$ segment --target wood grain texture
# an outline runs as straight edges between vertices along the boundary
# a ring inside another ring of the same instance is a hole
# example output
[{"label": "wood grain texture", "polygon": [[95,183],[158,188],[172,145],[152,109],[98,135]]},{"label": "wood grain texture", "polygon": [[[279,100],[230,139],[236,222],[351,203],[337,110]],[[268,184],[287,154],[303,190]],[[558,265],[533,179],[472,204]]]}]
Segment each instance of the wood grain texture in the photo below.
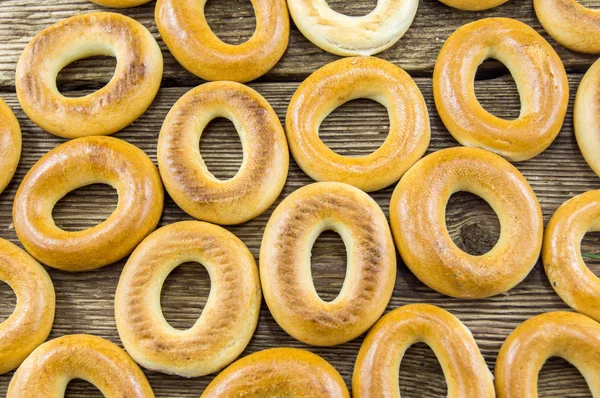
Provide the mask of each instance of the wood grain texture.
[{"label": "wood grain texture", "polygon": [[[541,264],[537,264],[525,281],[506,294],[484,300],[459,300],[443,296],[422,285],[399,260],[395,292],[387,310],[406,304],[419,302],[439,305],[459,317],[472,331],[491,370],[502,341],[521,322],[533,316],[548,311],[569,309],[550,287]],[[48,269],[56,287],[57,303],[56,320],[50,338],[73,333],[92,333],[120,344],[113,315],[113,298],[123,261],[96,271],[77,274],[71,274]],[[567,119],[557,140],[541,155],[529,161],[517,164],[538,195],[546,222],[561,203],[578,194],[591,189],[600,189],[600,180],[586,164],[578,149],[573,133],[571,104]],[[386,109],[367,100],[357,100],[344,105],[327,118],[321,129],[321,138],[340,154],[358,155],[373,151],[382,143],[389,127]],[[452,197],[447,217],[450,233],[457,242],[471,252],[491,246],[499,234],[497,219],[487,204],[476,196],[460,193]],[[198,270],[198,265],[187,264],[176,269],[167,281],[162,301],[168,319],[177,327],[188,327],[196,320],[211,288],[206,273]],[[11,207],[16,189],[26,172],[43,154],[63,141],[44,132],[27,119],[19,108],[14,93],[1,95],[15,111],[23,129],[23,156],[15,178],[0,197],[0,235],[18,244],[11,222]],[[355,359],[363,337],[334,348],[314,348],[295,341],[278,327],[263,303],[258,329],[244,355],[269,347],[282,346],[302,347],[321,355],[336,367],[349,385]],[[61,201],[54,212],[58,224],[68,229],[80,229],[96,224],[107,217],[116,204],[115,192],[107,186],[95,185],[76,190]],[[401,366],[400,381],[403,397],[436,397],[445,395],[445,382],[432,352],[425,345],[416,345],[409,350]],[[333,299],[339,291],[345,274],[343,241],[333,233],[325,233],[319,240],[313,251],[313,273],[318,292],[327,300]],[[138,120],[115,136],[141,147],[155,162],[157,140],[161,125],[169,109],[189,88],[162,88],[153,106]],[[202,140],[202,153],[210,169],[222,178],[233,175],[240,163],[241,146],[231,124],[221,119],[210,124]],[[581,375],[563,360],[552,359],[544,368],[540,380],[540,397],[585,397],[591,395]],[[497,115],[507,117],[519,111],[518,95],[510,78],[503,77],[477,82],[477,95],[484,106]],[[292,161],[288,182],[279,200],[265,214],[245,224],[228,228],[247,244],[257,259],[263,229],[276,204],[297,188],[312,182]],[[213,376],[189,380],[146,371],[157,397],[198,397]],[[429,152],[457,145],[441,123],[433,104],[430,78],[416,78],[426,100],[432,121],[432,139]],[[287,104],[299,83],[268,82],[250,85],[267,98],[283,122]],[[161,225],[190,218],[168,198]],[[101,396],[89,383],[77,381],[69,385],[69,397]],[[6,286],[0,283],[0,319],[9,315],[14,298]],[[600,252],[600,234],[589,234],[583,242],[583,251]],[[393,187],[372,194],[387,215]],[[0,397],[5,394],[12,373],[0,376]],[[573,94],[582,75],[572,75],[570,81]],[[593,272],[600,273],[600,262],[589,262]]]},{"label": "wood grain texture", "polygon": [[[378,56],[397,64],[416,76],[431,76],[435,61],[441,47],[450,34],[466,23],[485,17],[509,17],[518,19],[532,26],[554,46],[569,71],[584,72],[597,57],[573,52],[559,45],[544,32],[535,15],[531,0],[512,0],[497,8],[480,12],[466,12],[453,9],[444,5],[437,0],[421,0],[415,20],[405,36],[396,44]],[[44,28],[59,20],[84,12],[108,9],[84,0],[3,0],[0,9],[0,87],[10,87],[14,85],[14,73],[19,55],[32,37]],[[302,36],[296,28],[292,27],[289,48],[281,60],[262,80],[298,81],[325,64],[339,58],[321,50]],[[210,0],[206,8],[206,15],[211,28],[224,40],[230,43],[239,43],[250,37],[255,29],[255,22],[252,8],[248,0],[230,0],[226,1]],[[175,61],[160,38],[153,17],[155,2],[131,9],[115,10],[138,20],[152,32],[161,46],[165,60],[165,85],[197,85],[201,80],[189,73]],[[65,73],[60,83],[68,88],[76,88],[91,84],[98,86],[106,83],[114,72],[114,62],[96,60],[80,61]],[[364,15],[374,8],[375,0],[356,1],[328,0],[335,10],[353,15]],[[502,68],[495,62],[486,64],[485,73],[494,76]],[[586,0],[585,5],[600,7],[600,0]]]}]

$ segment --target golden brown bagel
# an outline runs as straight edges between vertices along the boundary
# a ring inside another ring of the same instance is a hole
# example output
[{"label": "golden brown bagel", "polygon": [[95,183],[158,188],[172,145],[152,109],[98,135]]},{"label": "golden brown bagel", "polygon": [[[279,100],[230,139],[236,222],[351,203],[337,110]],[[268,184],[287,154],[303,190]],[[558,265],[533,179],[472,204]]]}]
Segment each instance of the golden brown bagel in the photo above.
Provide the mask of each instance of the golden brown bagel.
[{"label": "golden brown bagel", "polygon": [[496,7],[501,5],[507,2],[509,0],[439,0],[443,3],[451,7],[462,10],[471,11],[477,11],[484,10]]},{"label": "golden brown bagel", "polygon": [[3,191],[12,179],[17,168],[21,156],[22,142],[21,131],[19,123],[12,111],[2,99],[0,99],[0,193]]},{"label": "golden brown bagel", "polygon": [[305,37],[323,50],[342,56],[366,56],[378,53],[394,45],[407,32],[415,17],[418,6],[418,0],[378,0],[376,9],[364,16],[349,16],[337,12],[330,7],[326,0],[288,0],[288,7],[295,24]]},{"label": "golden brown bagel", "polygon": [[[124,347],[136,362],[149,369],[189,377],[203,376],[220,370],[240,355],[252,337],[257,324],[261,302],[261,295],[258,271],[254,258],[242,241],[221,227],[199,221],[185,221],[169,225],[154,232],[139,245],[130,257],[120,278],[115,299],[116,324]],[[211,293],[200,318],[189,330],[177,330],[168,324],[161,310],[160,295],[163,283],[172,270],[180,264],[189,261],[199,262],[207,268],[211,281]]]},{"label": "golden brown bagel", "polygon": [[495,369],[495,385],[498,398],[537,398],[538,374],[543,365],[548,358],[556,356],[564,358],[579,370],[586,380],[594,398],[600,397],[600,376],[598,372],[600,368],[600,324],[583,315],[569,312],[552,312],[536,316],[524,322],[513,331],[504,343],[497,358]]},{"label": "golden brown bagel", "polygon": [[250,40],[238,45],[226,44],[216,36],[207,23],[204,13],[205,0],[192,1],[186,0],[157,0],[155,18],[160,34],[170,51],[182,66],[192,73],[206,80],[229,80],[243,83],[258,78],[270,70],[279,60],[288,46],[290,26],[288,11],[285,0],[251,0],[256,18],[256,29]]},{"label": "golden brown bagel", "polygon": [[74,379],[83,379],[94,385],[107,397],[150,398],[154,398],[154,394],[144,374],[131,358],[118,346],[102,338],[83,334],[65,336],[46,342],[36,349],[23,363],[15,373],[8,388],[7,398],[52,397],[63,397],[68,382]]},{"label": "golden brown bagel", "polygon": [[600,190],[593,190],[572,198],[561,206],[552,217],[546,229],[542,254],[544,266],[550,282],[557,294],[572,308],[596,320],[600,320],[600,280],[586,265],[581,255],[580,245],[583,238],[587,232],[600,231]]},{"label": "golden brown bagel", "polygon": [[564,46],[572,50],[585,53],[600,53],[600,10],[584,7],[581,3],[576,0],[535,0],[533,1],[536,14],[544,29],[558,42]]},{"label": "golden brown bagel", "polygon": [[353,398],[401,397],[398,386],[399,370],[405,351],[413,344],[422,342],[431,347],[439,361],[447,382],[449,398],[467,397],[488,398],[495,398],[493,378],[469,329],[450,313],[436,306],[421,304],[414,304],[401,307],[382,317],[370,331],[362,345],[356,361],[352,382]]},{"label": "golden brown bagel", "polygon": [[[433,80],[433,90],[436,107],[443,122],[453,137],[463,145],[479,147],[499,154],[514,162],[530,159],[545,150],[554,140],[560,131],[568,107],[569,93],[568,79],[562,62],[550,44],[532,28],[521,22],[506,18],[489,18],[466,24],[451,35],[443,46],[435,66]],[[501,119],[487,112],[477,100],[474,89],[475,74],[480,64],[488,58],[497,59],[509,69],[516,83],[521,99],[521,114],[516,120]]]},{"label": "golden brown bagel", "polygon": [[[219,224],[236,224],[245,222],[263,213],[278,197],[286,182],[289,163],[289,154],[285,134],[277,116],[269,104],[259,93],[244,85],[232,82],[215,82],[202,85],[190,91],[177,101],[167,116],[160,133],[157,156],[161,175],[167,190],[178,206],[195,218]],[[240,137],[244,151],[244,159],[238,173],[232,178],[224,181],[216,178],[207,168],[202,158],[199,146],[200,138],[206,125],[217,117],[225,117],[233,122]]]},{"label": "golden brown bagel", "polygon": [[[542,245],[543,223],[541,209],[534,192],[519,171],[504,159],[490,152],[475,148],[460,147],[441,150],[424,158],[406,173],[396,188],[390,202],[390,217],[392,230],[398,250],[409,269],[424,283],[440,293],[459,298],[483,298],[506,292],[522,281],[537,262]],[[494,210],[500,222],[501,228],[499,240],[491,251],[481,256],[473,256],[458,248],[448,233],[445,220],[446,206],[451,195],[459,191],[467,191],[483,198]]]},{"label": "golden brown bagel", "polygon": [[[304,343],[320,346],[331,346],[344,343],[359,336],[375,323],[385,309],[391,297],[396,277],[396,263],[395,250],[386,217],[375,201],[365,193],[347,184],[335,183],[315,183],[303,187],[290,194],[275,210],[266,227],[260,250],[260,274],[265,300],[275,320],[288,333]],[[312,246],[320,234],[326,230],[333,230],[343,238],[348,254],[346,279],[338,297],[330,302],[323,301],[316,292],[311,275],[310,259]]]},{"label": "golden brown bagel", "polygon": [[0,280],[8,284],[14,291],[17,299],[15,309],[8,319],[0,324],[0,375],[15,368],[39,345],[45,341],[53,325],[55,309],[55,292],[51,279],[43,267],[23,250],[6,240],[0,238]]},{"label": "golden brown bagel", "polygon": [[597,175],[600,176],[600,118],[599,114],[600,106],[600,60],[597,60],[590,68],[584,76],[579,86],[575,101],[573,114],[575,135],[580,149],[587,162]]},{"label": "golden brown bagel", "polygon": [[[127,142],[112,137],[85,137],[66,142],[47,153],[32,167],[23,180],[16,194],[13,209],[13,222],[18,237],[30,254],[44,264],[66,271],[81,271],[94,269],[116,262],[129,254],[157,225],[163,209],[164,192],[157,169],[145,153]],[[104,222],[85,230],[73,232],[62,230],[56,226],[52,217],[52,210],[57,202],[68,193],[84,186],[103,182],[117,190],[119,197],[117,208]]]},{"label": "golden brown bagel", "polygon": [[[386,187],[397,181],[426,151],[430,140],[430,128],[427,107],[419,89],[410,76],[400,68],[387,61],[372,57],[358,57],[342,59],[322,67],[311,75],[301,84],[291,100],[286,117],[286,131],[292,155],[304,172],[317,181],[331,181],[347,183],[366,191],[375,191]],[[336,108],[346,102],[358,98],[368,98],[378,102],[387,108],[390,118],[390,132],[382,146],[371,154],[359,157],[350,157],[339,155],[327,147],[319,138],[319,127],[322,121]]]},{"label": "golden brown bagel", "polygon": [[92,2],[103,6],[117,8],[126,8],[135,7],[147,3],[152,0],[89,0]]},{"label": "golden brown bagel", "polygon": [[235,362],[218,375],[209,385],[200,398],[226,398],[237,397],[254,398],[277,397],[310,398],[349,398],[348,390],[341,376],[328,362],[316,355],[304,350],[291,348],[275,348],[261,351],[247,356]]},{"label": "golden brown bagel", "polygon": [[[162,79],[163,63],[161,51],[151,33],[141,23],[120,14],[103,12],[95,12],[75,16],[61,21],[43,30],[28,43],[18,62],[15,81],[18,98],[23,109],[33,122],[52,134],[67,138],[95,135],[109,135],[121,130],[142,115],[152,102],[159,88]],[[83,97],[65,97],[57,90],[56,77],[63,68],[76,60],[99,55],[116,57],[117,63],[115,74],[108,84],[99,90]]]}]

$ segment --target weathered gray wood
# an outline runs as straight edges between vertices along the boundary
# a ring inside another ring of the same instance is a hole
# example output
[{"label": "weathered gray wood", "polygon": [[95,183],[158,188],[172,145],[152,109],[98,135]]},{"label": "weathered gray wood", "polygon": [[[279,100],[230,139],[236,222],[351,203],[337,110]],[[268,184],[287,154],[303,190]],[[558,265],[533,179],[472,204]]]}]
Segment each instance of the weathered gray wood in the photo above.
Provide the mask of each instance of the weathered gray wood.
[{"label": "weathered gray wood", "polygon": [[[513,0],[495,9],[475,13],[456,10],[448,7],[436,0],[421,0],[416,19],[407,34],[395,45],[378,56],[394,62],[414,75],[427,76],[431,74],[438,53],[443,43],[452,32],[466,23],[485,17],[509,17],[518,19],[532,26],[546,37],[559,53],[568,70],[583,72],[597,57],[569,51],[555,42],[543,31],[534,13],[531,0]],[[42,29],[61,19],[83,12],[107,9],[85,0],[3,0],[0,9],[0,87],[14,86],[14,72],[18,58],[27,42]],[[297,81],[323,65],[338,58],[319,49],[302,36],[297,29],[293,27],[288,50],[280,62],[262,80]],[[209,23],[218,35],[228,42],[237,43],[249,38],[254,30],[255,24],[252,8],[248,0],[219,1],[213,0],[207,4],[206,12]],[[114,10],[133,17],[148,27],[159,41],[165,58],[165,85],[196,85],[200,80],[188,72],[175,61],[159,38],[153,15],[155,1],[139,7],[125,10]],[[109,80],[114,70],[114,62],[88,60],[80,62],[63,74],[68,87],[78,87],[88,84],[101,85]],[[354,15],[366,14],[374,8],[375,0],[359,1],[329,0],[330,4],[338,11]],[[499,66],[497,62],[485,67],[487,74],[494,75]],[[586,0],[586,5],[600,6],[600,0]]]},{"label": "weathered gray wood", "polygon": [[[423,302],[439,305],[455,314],[472,330],[491,369],[503,340],[522,321],[541,312],[569,309],[551,289],[539,262],[524,282],[506,294],[484,300],[455,300],[441,295],[422,285],[399,260],[396,286],[389,310],[408,303]],[[57,315],[51,338],[70,333],[92,333],[119,343],[113,315],[114,293],[123,262],[92,272],[70,274],[49,269],[57,294]],[[555,143],[541,155],[529,161],[517,164],[538,195],[546,222],[560,204],[575,195],[591,189],[600,189],[600,180],[589,168],[579,152],[573,133],[570,109],[563,129]],[[389,125],[386,109],[367,100],[357,100],[340,107],[323,124],[320,135],[333,149],[343,154],[363,154],[375,150],[383,141]],[[457,242],[469,250],[480,250],[493,242],[498,233],[497,219],[487,204],[478,198],[467,194],[456,194],[451,200],[447,218],[450,232]],[[192,264],[177,269],[167,281],[163,302],[168,320],[178,327],[190,326],[197,317],[210,289],[207,275]],[[16,177],[0,198],[0,236],[17,242],[11,223],[11,206],[16,188],[26,172],[43,154],[63,141],[44,132],[30,122],[19,108],[14,94],[1,95],[15,110],[23,128],[24,152]],[[336,367],[350,386],[353,366],[362,338],[334,348],[317,348],[305,346],[285,334],[274,321],[263,303],[258,329],[246,353],[274,346],[303,347],[321,355]],[[69,229],[81,229],[102,221],[116,204],[116,194],[106,186],[91,186],[75,191],[60,202],[55,211],[58,224]],[[409,350],[401,368],[400,384],[404,397],[433,397],[444,396],[446,386],[432,351],[419,344]],[[313,252],[313,272],[317,289],[324,299],[333,299],[341,287],[345,271],[343,242],[333,233],[325,233],[318,241]],[[229,122],[218,120],[209,125],[202,142],[202,152],[209,167],[221,177],[233,176],[240,163],[240,143]],[[164,88],[147,113],[116,136],[139,146],[155,160],[157,138],[163,119],[170,108],[188,88]],[[564,361],[553,359],[545,366],[540,379],[540,397],[579,397],[590,396],[582,376]],[[505,77],[477,82],[479,99],[487,109],[500,116],[508,117],[519,111],[518,95],[510,79]],[[198,397],[213,376],[189,380],[152,372],[146,372],[158,397]],[[429,152],[457,145],[442,125],[433,105],[430,78],[417,78],[417,82],[423,92],[429,107],[432,125],[432,141]],[[262,83],[251,85],[268,99],[282,120],[297,83]],[[243,225],[228,228],[245,242],[257,259],[263,229],[274,206],[264,214]],[[280,199],[311,180],[292,162],[288,182]],[[190,218],[168,199],[161,225]],[[0,283],[0,319],[10,314],[11,291]],[[89,397],[94,388],[83,382],[74,382],[69,387],[70,396]],[[600,234],[592,234],[583,241],[583,251],[596,252],[600,250]],[[387,213],[393,186],[372,195]],[[0,396],[5,394],[11,374],[0,376]],[[573,93],[582,75],[575,75],[570,78]],[[600,273],[600,262],[589,262],[593,272]]]}]

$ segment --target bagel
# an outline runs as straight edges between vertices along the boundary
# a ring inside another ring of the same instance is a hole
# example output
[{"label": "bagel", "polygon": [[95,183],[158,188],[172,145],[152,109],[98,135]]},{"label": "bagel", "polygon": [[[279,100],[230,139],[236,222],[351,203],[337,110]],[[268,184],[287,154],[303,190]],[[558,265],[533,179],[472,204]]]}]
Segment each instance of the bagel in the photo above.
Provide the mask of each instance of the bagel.
[{"label": "bagel", "polygon": [[562,45],[572,50],[584,53],[596,54],[600,53],[600,10],[584,7],[581,3],[576,0],[534,0],[534,9],[539,20],[546,32]]},{"label": "bagel", "polygon": [[[495,154],[476,148],[458,147],[438,151],[424,158],[406,173],[394,191],[390,204],[390,218],[392,230],[398,250],[407,267],[427,286],[445,295],[461,298],[483,298],[506,292],[524,279],[538,260],[542,246],[543,224],[541,209],[534,192],[519,171],[507,161]],[[498,216],[501,227],[499,240],[490,252],[480,256],[470,255],[456,246],[448,232],[445,220],[446,208],[449,198],[458,191],[466,191],[485,199]]]},{"label": "bagel", "polygon": [[485,10],[499,6],[507,2],[509,0],[439,0],[444,4],[451,7],[462,10],[471,11],[478,11]]},{"label": "bagel", "polygon": [[[314,183],[297,190],[284,199],[272,215],[266,227],[260,250],[260,277],[265,300],[275,320],[288,334],[305,343],[318,346],[331,346],[344,343],[358,337],[374,324],[384,311],[392,295],[396,274],[396,263],[395,250],[386,217],[375,201],[365,193],[347,184],[335,183]],[[311,275],[310,259],[312,246],[320,234],[326,230],[333,230],[341,236],[346,246],[348,262],[345,281],[338,297],[330,302],[323,301],[316,292]]]},{"label": "bagel", "polygon": [[583,155],[587,162],[596,174],[600,177],[600,121],[597,116],[598,110],[600,107],[600,60],[598,60],[589,69],[582,79],[578,89],[574,105],[573,118],[575,134],[579,147]]},{"label": "bagel", "polygon": [[[453,137],[462,145],[479,147],[496,153],[514,162],[527,160],[544,151],[554,140],[560,131],[567,111],[569,96],[569,86],[566,72],[561,60],[550,44],[532,28],[516,20],[505,18],[487,18],[467,24],[455,31],[448,39],[441,50],[434,69],[433,86],[435,105],[444,124]],[[501,119],[487,112],[477,100],[474,89],[476,72],[480,64],[488,58],[495,58],[508,68],[514,79],[520,94],[521,110],[519,117],[514,120]]]},{"label": "bagel", "polygon": [[[22,108],[32,121],[45,130],[60,137],[73,138],[94,135],[110,135],[129,125],[145,112],[152,102],[159,88],[162,79],[163,63],[161,50],[150,32],[138,22],[121,14],[102,12],[95,12],[75,16],[61,21],[43,30],[28,43],[18,62],[15,82],[17,95]],[[83,97],[66,97],[57,90],[56,80],[58,73],[69,64],[80,59],[99,55],[116,57],[117,63],[115,74],[108,84],[99,90]]]},{"label": "bagel", "polygon": [[4,101],[0,98],[0,186],[0,193],[3,192],[12,179],[17,168],[20,159],[22,147],[22,142],[21,131],[19,123],[13,112]]},{"label": "bagel", "polygon": [[[254,218],[267,210],[280,194],[286,182],[289,163],[289,154],[285,134],[277,116],[267,101],[256,91],[239,83],[229,82],[215,82],[202,85],[192,90],[179,99],[167,116],[160,133],[157,154],[160,173],[167,190],[178,206],[195,218],[219,224],[239,224]],[[202,158],[199,146],[200,138],[206,125],[217,117],[224,117],[232,121],[241,139],[244,152],[244,159],[239,171],[233,178],[223,181],[216,178],[207,168]]]},{"label": "bagel", "polygon": [[135,7],[147,3],[152,0],[89,0],[93,3],[108,7],[119,8],[126,8]]},{"label": "bagel", "polygon": [[17,299],[15,309],[8,319],[0,324],[0,374],[13,370],[38,346],[44,342],[50,333],[53,324],[55,311],[55,292],[51,279],[43,267],[23,250],[6,240],[0,238],[0,280],[8,284],[14,291]]},{"label": "bagel", "polygon": [[[246,246],[235,236],[221,227],[199,221],[185,221],[166,226],[149,235],[133,252],[123,270],[117,289],[115,300],[115,313],[117,328],[124,346],[133,359],[146,368],[172,374],[189,377],[203,376],[220,370],[240,355],[250,340],[257,325],[261,302],[260,284],[255,260]],[[167,277],[177,265],[190,261],[195,261],[207,266],[213,288],[200,318],[191,329],[183,331],[175,329],[168,324],[161,311],[160,294],[163,284]]]},{"label": "bagel", "polygon": [[600,396],[600,376],[598,372],[600,365],[600,324],[583,315],[567,312],[552,312],[536,316],[519,325],[510,335],[502,346],[497,359],[495,369],[495,385],[498,398],[537,397],[538,377],[540,370],[547,359],[555,356],[562,357],[578,369],[584,377],[594,398]]},{"label": "bagel", "polygon": [[572,308],[596,320],[600,320],[600,280],[586,265],[581,255],[580,244],[586,233],[592,231],[600,231],[600,190],[593,190],[572,198],[561,206],[552,217],[546,229],[542,255],[545,271],[552,286],[558,295]]},{"label": "bagel", "polygon": [[349,392],[341,376],[328,362],[316,355],[304,350],[291,348],[273,348],[254,353],[235,362],[218,375],[209,385],[200,398],[258,397],[279,397],[288,396],[296,398],[350,398]]},{"label": "bagel", "polygon": [[[359,57],[342,59],[322,67],[311,75],[301,84],[291,100],[286,117],[286,131],[292,155],[302,170],[314,180],[344,182],[366,191],[374,191],[385,188],[398,180],[426,151],[430,141],[430,127],[427,107],[419,88],[408,74],[400,68],[387,61],[372,57]],[[337,107],[346,102],[358,98],[368,98],[378,102],[387,108],[390,120],[390,132],[381,147],[369,155],[357,157],[341,156],[330,149],[319,139],[319,127],[323,120]]]},{"label": "bagel", "polygon": [[[28,172],[17,191],[13,208],[13,220],[15,231],[26,250],[40,262],[55,268],[67,271],[82,271],[94,269],[116,262],[131,253],[138,243],[156,228],[163,209],[164,192],[159,174],[153,163],[143,151],[124,141],[109,137],[83,137],[63,143],[43,156]],[[101,183],[112,186],[119,194],[118,204],[114,212],[103,222],[85,230],[73,232],[60,229],[56,226],[52,217],[52,211],[56,203],[69,192],[87,185]]]},{"label": "bagel", "polygon": [[418,6],[418,0],[378,0],[376,8],[365,16],[355,17],[344,15],[333,10],[325,0],[288,0],[288,6],[291,16],[301,33],[310,41],[322,49],[331,53],[342,56],[367,56],[376,54],[394,45],[407,32],[415,17]]},{"label": "bagel", "polygon": [[102,338],[88,335],[68,335],[47,342],[38,347],[23,363],[15,373],[8,387],[7,398],[46,397],[63,397],[68,382],[74,379],[82,379],[88,381],[96,387],[107,397],[150,398],[154,397],[153,391],[144,374],[131,358],[118,346]]},{"label": "bagel", "polygon": [[290,27],[288,11],[285,0],[252,0],[256,21],[256,29],[250,40],[238,45],[226,44],[216,36],[207,23],[204,13],[204,8],[207,0],[190,1],[186,0],[158,0],[155,13],[156,24],[162,38],[172,54],[182,66],[192,73],[206,80],[229,80],[243,83],[256,79],[269,71],[281,58],[288,46]]},{"label": "bagel", "polygon": [[398,386],[399,370],[404,353],[413,344],[422,342],[431,347],[439,361],[448,385],[448,398],[463,397],[494,398],[495,394],[492,376],[469,329],[450,313],[436,306],[421,304],[413,304],[397,308],[380,319],[369,332],[359,351],[352,379],[352,391],[355,398],[401,397]]}]

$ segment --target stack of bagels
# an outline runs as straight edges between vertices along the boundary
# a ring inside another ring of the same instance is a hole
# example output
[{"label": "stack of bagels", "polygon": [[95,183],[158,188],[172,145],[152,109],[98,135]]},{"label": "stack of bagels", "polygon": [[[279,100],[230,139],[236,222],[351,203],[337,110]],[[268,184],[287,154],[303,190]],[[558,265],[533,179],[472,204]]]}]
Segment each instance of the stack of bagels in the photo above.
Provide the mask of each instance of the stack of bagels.
[{"label": "stack of bagels", "polygon": [[[252,0],[257,22],[256,32],[242,45],[225,44],[212,32],[204,15],[205,0],[156,0],[155,21],[163,41],[181,66],[207,82],[187,92],[174,104],[163,123],[157,143],[157,167],[144,151],[113,136],[145,113],[159,91],[163,73],[163,55],[153,35],[140,23],[117,12],[94,12],[70,17],[44,29],[27,44],[17,64],[15,85],[21,109],[39,128],[67,140],[43,156],[25,175],[14,197],[13,224],[22,248],[0,239],[0,279],[13,289],[18,299],[14,313],[0,325],[0,374],[15,370],[6,397],[62,397],[70,379],[89,380],[107,397],[154,397],[142,368],[187,378],[217,374],[201,397],[349,397],[348,387],[334,366],[307,350],[281,346],[240,357],[254,336],[263,299],[272,317],[287,334],[307,345],[331,348],[366,334],[355,363],[351,389],[354,397],[399,397],[398,376],[402,356],[411,345],[422,341],[434,350],[446,378],[449,397],[537,398],[538,371],[550,356],[561,356],[581,370],[595,398],[600,396],[600,280],[585,266],[579,243],[588,231],[600,231],[600,191],[590,191],[569,200],[558,209],[544,230],[541,206],[529,183],[513,164],[539,155],[557,138],[566,115],[570,96],[566,70],[552,46],[530,26],[510,18],[486,18],[462,26],[445,41],[432,74],[435,107],[445,127],[460,145],[425,155],[431,142],[429,111],[419,87],[405,70],[374,55],[394,45],[407,32],[417,12],[418,0],[381,0],[367,16],[350,17],[334,11],[322,0]],[[448,297],[478,299],[507,293],[527,276],[541,256],[551,286],[575,312],[551,312],[533,317],[516,328],[504,342],[491,373],[471,332],[458,318],[442,308],[424,303],[387,309],[395,287],[399,253],[402,261],[423,284]],[[68,335],[47,341],[54,319],[56,297],[52,281],[42,264],[62,271],[83,272],[106,266],[128,257],[117,286],[114,301],[116,325],[122,346],[92,335]],[[366,156],[350,157],[333,152],[319,137],[320,124],[336,107],[360,97],[376,101],[388,109],[391,129],[381,147]],[[288,106],[284,127],[263,95],[243,84],[258,78],[275,66],[288,48],[291,18],[303,35],[321,49],[345,57],[318,69],[299,85]],[[448,199],[460,190],[482,197],[497,214],[502,229],[491,251],[477,257],[460,249],[451,238],[445,222]],[[159,295],[169,273],[185,262],[200,262],[210,274],[211,292],[200,317],[190,329],[177,330],[164,319]],[[571,0],[533,0],[540,23],[555,40],[573,51],[600,54],[600,13]],[[95,183],[109,184],[119,193],[117,208],[103,223],[81,231],[65,231],[56,225],[51,212],[58,201],[71,191]],[[575,97],[574,120],[576,139],[588,164],[600,177],[600,60],[586,72]],[[475,96],[475,72],[490,57],[504,63],[514,77],[521,99],[521,112],[514,121],[496,117],[484,109]],[[347,275],[340,293],[333,301],[324,301],[317,293],[311,275],[311,248],[321,233],[330,229],[340,235],[347,249]],[[199,141],[206,126],[218,116],[231,120],[240,136],[244,155],[238,173],[222,181],[210,172],[200,154]],[[101,89],[82,97],[65,97],[56,86],[57,73],[75,60],[101,55],[118,59],[114,77]],[[22,151],[20,126],[11,109],[0,99],[0,190],[9,185]],[[243,241],[223,227],[250,221],[274,207],[263,234],[258,263]],[[314,182],[295,190],[274,206],[286,185],[290,156]],[[157,229],[167,195],[194,220],[177,222]],[[509,0],[439,0],[451,7],[472,12],[498,6]],[[387,216],[368,193],[395,185]],[[91,0],[106,7],[135,7],[150,0]]]}]

